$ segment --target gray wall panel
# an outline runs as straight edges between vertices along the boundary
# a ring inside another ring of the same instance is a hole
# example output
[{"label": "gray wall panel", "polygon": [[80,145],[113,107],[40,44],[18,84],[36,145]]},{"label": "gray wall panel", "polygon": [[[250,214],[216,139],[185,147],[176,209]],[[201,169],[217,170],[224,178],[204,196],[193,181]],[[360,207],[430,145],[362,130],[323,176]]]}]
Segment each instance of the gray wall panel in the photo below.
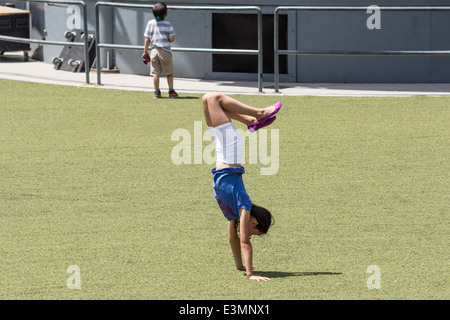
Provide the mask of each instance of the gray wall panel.
[{"label": "gray wall panel", "polygon": [[[370,15],[363,11],[343,12],[319,11],[314,12],[298,12],[297,17],[297,50],[360,51],[395,50],[418,50],[449,49],[450,30],[447,25],[450,18],[450,12],[438,14],[427,12],[381,12],[381,29],[369,30],[366,25],[366,20]],[[437,81],[443,82],[450,81],[450,72],[446,72],[450,57],[407,56],[298,56],[297,71],[297,82],[428,82]],[[431,68],[431,60],[434,65],[444,66],[443,70],[435,67]]]},{"label": "gray wall panel", "polygon": [[[366,21],[370,15],[363,11],[358,12],[289,12],[288,48],[292,50],[400,50],[450,50],[450,12],[382,12],[381,21],[381,30],[367,30]],[[371,56],[290,56],[288,60],[288,75],[281,75],[281,81],[316,82],[450,82],[450,56],[415,56],[411,57]],[[347,6],[367,6],[375,4],[379,6],[450,6],[450,0],[342,0],[280,0],[276,1],[256,0],[229,1],[225,0],[185,0],[183,1],[168,1],[168,5],[253,5],[260,6],[264,14],[273,13],[275,7],[282,5]],[[102,8],[102,42],[111,41],[117,44],[143,45],[143,33],[147,20],[154,18],[150,10],[131,10]],[[211,48],[212,17],[209,11],[183,11],[171,10],[167,19],[174,25],[177,36],[173,47],[188,47]],[[212,73],[212,58],[210,54],[174,52],[175,77],[184,77],[232,80],[255,80],[256,75],[235,73]],[[40,18],[39,28],[46,28],[48,40],[65,41],[63,34],[67,29],[66,24],[68,17],[66,5],[56,6],[44,5],[45,15],[38,11],[35,16]],[[111,50],[111,66],[117,65],[121,72],[147,75],[150,69],[141,62],[141,52],[126,50]],[[92,32],[95,26],[94,0],[86,0],[88,7],[88,26]],[[61,51],[63,47],[44,46],[44,61],[48,62]],[[102,67],[106,66],[106,50],[102,50]],[[271,81],[274,76],[265,74],[264,81]],[[128,2],[150,3],[147,1],[133,0]],[[18,7],[24,4],[16,1]]]}]

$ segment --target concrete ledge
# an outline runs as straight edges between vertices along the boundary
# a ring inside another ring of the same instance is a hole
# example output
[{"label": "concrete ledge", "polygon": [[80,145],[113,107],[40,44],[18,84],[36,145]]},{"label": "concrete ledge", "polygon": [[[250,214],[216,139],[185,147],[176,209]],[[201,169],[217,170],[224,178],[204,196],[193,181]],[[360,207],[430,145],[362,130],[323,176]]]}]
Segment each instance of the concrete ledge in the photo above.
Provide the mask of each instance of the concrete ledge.
[{"label": "concrete ledge", "polygon": [[[264,93],[258,93],[257,82],[231,81],[217,81],[182,78],[175,78],[175,89],[180,93],[192,93],[221,92],[227,94],[252,94],[275,95],[294,95],[359,97],[406,96],[424,95],[429,96],[450,96],[450,83],[431,83],[395,84],[321,83],[280,83],[280,93],[274,93],[274,83],[264,82]],[[54,69],[52,64],[41,62],[24,62],[21,53],[5,53],[0,59],[0,78],[5,79],[50,84],[123,90],[153,92],[153,84],[150,76],[146,76],[116,73],[102,73],[102,86],[96,85],[97,73],[90,71],[90,84],[85,84],[85,73],[74,73]],[[166,78],[161,78],[161,91],[168,91]]]}]

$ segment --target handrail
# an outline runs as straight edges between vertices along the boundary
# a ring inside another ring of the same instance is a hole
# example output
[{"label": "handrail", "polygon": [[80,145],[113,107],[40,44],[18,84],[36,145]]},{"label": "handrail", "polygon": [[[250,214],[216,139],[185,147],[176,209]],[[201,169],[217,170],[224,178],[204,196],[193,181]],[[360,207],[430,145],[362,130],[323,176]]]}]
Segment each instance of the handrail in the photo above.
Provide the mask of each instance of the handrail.
[{"label": "handrail", "polygon": [[[85,71],[86,77],[86,84],[90,84],[89,74],[90,70],[89,53],[89,47],[88,36],[84,37],[84,42],[71,42],[51,41],[34,39],[30,39],[0,35],[0,40],[12,42],[25,43],[32,43],[45,45],[68,46],[84,46]],[[87,7],[84,1],[64,0],[60,1],[50,0],[15,0],[18,1],[22,1],[38,3],[66,4],[73,5],[77,5],[82,7],[83,13],[83,28],[84,34],[88,35],[87,18]]]},{"label": "handrail", "polygon": [[[178,52],[195,52],[202,53],[225,54],[235,54],[258,55],[258,88],[259,92],[263,92],[263,68],[262,45],[262,12],[260,8],[255,6],[168,6],[168,9],[175,10],[196,10],[219,11],[257,11],[258,19],[258,50],[230,49],[195,48],[180,47],[182,48],[173,47],[171,51]],[[143,50],[145,46],[140,46],[116,44],[101,43],[100,34],[99,11],[100,7],[103,6],[123,8],[133,8],[150,9],[154,7],[152,5],[112,2],[97,2],[95,6],[96,24],[96,57],[97,79],[97,84],[101,85],[101,71],[100,48],[120,49],[131,50]]]},{"label": "handrail", "polygon": [[[417,55],[450,55],[450,50],[398,51],[316,51],[294,50],[279,50],[279,43],[278,24],[279,17],[278,13],[281,11],[316,11],[320,10],[343,11],[355,11],[366,10],[370,7],[334,7],[330,6],[326,7],[310,6],[280,6],[275,9],[274,14],[274,84],[275,92],[279,92],[279,54],[290,55],[360,55],[367,56],[378,55],[394,56],[402,55],[406,56]],[[429,7],[378,7],[379,10],[390,11],[450,11],[450,7],[427,6]]]}]

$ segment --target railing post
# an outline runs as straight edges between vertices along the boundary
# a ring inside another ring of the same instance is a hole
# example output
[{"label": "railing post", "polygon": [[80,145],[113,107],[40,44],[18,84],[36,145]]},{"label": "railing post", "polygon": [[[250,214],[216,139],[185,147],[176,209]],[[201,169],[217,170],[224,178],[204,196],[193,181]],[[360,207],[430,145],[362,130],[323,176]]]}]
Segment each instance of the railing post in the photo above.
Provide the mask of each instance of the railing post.
[{"label": "railing post", "polygon": [[279,58],[278,54],[279,42],[279,33],[278,29],[279,27],[278,16],[278,12],[279,8],[276,8],[274,12],[274,86],[275,92],[279,92]]},{"label": "railing post", "polygon": [[261,94],[263,91],[263,30],[262,32],[263,27],[262,16],[262,12],[260,8],[258,8],[258,90]]},{"label": "railing post", "polygon": [[101,85],[101,72],[100,45],[100,33],[99,28],[100,30],[99,17],[99,3],[96,3],[95,8],[95,16],[96,28],[95,26],[96,34],[96,38],[97,40],[95,46],[96,44],[96,61],[97,81],[97,85]]},{"label": "railing post", "polygon": [[87,7],[84,1],[81,1],[83,10],[83,18],[84,38],[84,45],[85,65],[85,72],[86,84],[90,84],[90,68],[89,47],[89,36],[88,32],[87,11]]}]

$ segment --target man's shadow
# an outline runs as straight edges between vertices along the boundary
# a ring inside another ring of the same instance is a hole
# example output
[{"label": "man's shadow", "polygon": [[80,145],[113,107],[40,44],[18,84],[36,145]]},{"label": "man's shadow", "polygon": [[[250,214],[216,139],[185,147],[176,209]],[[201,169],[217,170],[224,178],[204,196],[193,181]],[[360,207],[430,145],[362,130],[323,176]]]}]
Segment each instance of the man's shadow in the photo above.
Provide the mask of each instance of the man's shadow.
[{"label": "man's shadow", "polygon": [[270,271],[256,271],[255,269],[255,275],[262,276],[270,278],[281,278],[290,277],[311,276],[318,276],[329,275],[331,276],[336,275],[340,275],[343,273],[337,272],[290,272]]},{"label": "man's shadow", "polygon": [[[188,96],[180,96],[175,99],[172,99],[173,100],[198,100],[202,99],[200,97]],[[162,97],[157,100],[159,100],[170,99],[172,98],[168,97],[162,96]]]}]

